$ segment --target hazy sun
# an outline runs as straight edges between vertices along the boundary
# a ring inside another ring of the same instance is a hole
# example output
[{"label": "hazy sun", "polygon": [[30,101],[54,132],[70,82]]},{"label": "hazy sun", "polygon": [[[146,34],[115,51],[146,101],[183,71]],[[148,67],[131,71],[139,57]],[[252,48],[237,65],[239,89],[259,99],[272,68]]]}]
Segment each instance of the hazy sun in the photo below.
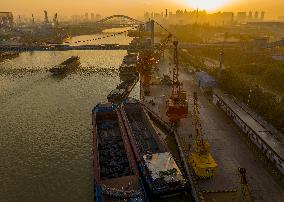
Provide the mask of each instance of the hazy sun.
[{"label": "hazy sun", "polygon": [[208,11],[212,11],[214,10],[222,7],[231,2],[233,1],[231,0],[185,0],[187,4],[191,7],[196,8],[200,8],[198,9],[202,10],[204,9]]}]

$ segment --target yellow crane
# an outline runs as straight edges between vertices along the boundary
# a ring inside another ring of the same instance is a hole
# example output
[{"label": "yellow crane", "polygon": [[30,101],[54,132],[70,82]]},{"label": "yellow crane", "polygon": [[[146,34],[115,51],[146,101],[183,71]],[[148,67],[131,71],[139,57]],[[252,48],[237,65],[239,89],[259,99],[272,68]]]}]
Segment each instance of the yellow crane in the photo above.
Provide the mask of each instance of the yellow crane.
[{"label": "yellow crane", "polygon": [[193,118],[193,122],[195,129],[195,131],[193,149],[190,155],[189,159],[189,163],[193,169],[197,177],[202,178],[208,178],[213,177],[217,168],[217,164],[211,155],[209,150],[210,146],[207,140],[204,140],[202,133],[202,128],[200,120],[200,116],[198,104],[198,99],[197,94],[198,93],[194,92],[194,101]]}]

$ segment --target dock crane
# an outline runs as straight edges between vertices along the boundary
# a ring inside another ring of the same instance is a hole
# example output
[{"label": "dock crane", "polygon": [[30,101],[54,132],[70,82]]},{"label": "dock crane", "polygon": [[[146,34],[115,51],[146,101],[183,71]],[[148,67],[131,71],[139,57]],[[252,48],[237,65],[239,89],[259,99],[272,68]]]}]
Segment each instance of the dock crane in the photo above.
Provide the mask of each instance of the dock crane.
[{"label": "dock crane", "polygon": [[139,52],[139,58],[137,64],[136,70],[141,74],[141,80],[144,91],[144,95],[149,96],[150,94],[150,83],[152,71],[153,66],[157,63],[157,58],[156,58],[153,50],[146,50]]},{"label": "dock crane", "polygon": [[170,122],[175,123],[177,123],[180,119],[185,118],[187,117],[188,113],[188,104],[186,92],[182,88],[182,83],[180,83],[179,78],[179,72],[178,51],[178,41],[174,41],[173,44],[175,48],[174,51],[174,55],[173,59],[174,59],[173,76],[172,80],[173,82],[172,91],[171,95],[168,100],[167,107],[167,111],[166,113],[169,118]]},{"label": "dock crane", "polygon": [[200,119],[200,114],[199,110],[197,92],[194,92],[194,98],[193,119],[193,124],[195,128],[195,134],[193,148],[189,158],[189,163],[193,169],[195,174],[198,178],[208,178],[213,177],[217,168],[217,164],[211,155],[209,150],[210,146],[207,140],[204,139]]},{"label": "dock crane", "polygon": [[139,58],[137,64],[136,70],[141,74],[141,79],[144,90],[144,93],[147,97],[150,93],[150,83],[152,71],[153,67],[157,64],[161,56],[164,52],[164,49],[171,39],[172,35],[170,33],[166,38],[161,41],[162,42],[157,45],[157,50],[155,51],[154,49],[144,50],[139,52]]}]

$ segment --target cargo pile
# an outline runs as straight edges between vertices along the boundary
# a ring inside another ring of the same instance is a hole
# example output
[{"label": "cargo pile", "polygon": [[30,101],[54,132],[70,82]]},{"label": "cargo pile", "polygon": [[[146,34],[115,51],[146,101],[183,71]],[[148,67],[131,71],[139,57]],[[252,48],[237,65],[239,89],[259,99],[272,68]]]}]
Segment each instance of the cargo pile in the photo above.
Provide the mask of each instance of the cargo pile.
[{"label": "cargo pile", "polygon": [[107,120],[99,125],[98,130],[100,138],[99,149],[100,155],[101,177],[102,179],[107,178],[114,178],[118,177],[125,176],[132,174],[130,170],[129,164],[126,153],[124,147],[122,138],[119,134],[119,129],[118,125],[115,121]]}]

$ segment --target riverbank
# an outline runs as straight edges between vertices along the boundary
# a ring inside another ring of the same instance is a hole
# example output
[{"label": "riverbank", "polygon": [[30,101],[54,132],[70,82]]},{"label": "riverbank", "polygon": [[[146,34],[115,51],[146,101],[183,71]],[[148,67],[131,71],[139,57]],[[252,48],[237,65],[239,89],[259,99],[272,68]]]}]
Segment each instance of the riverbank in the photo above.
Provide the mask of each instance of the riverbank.
[{"label": "riverbank", "polygon": [[0,52],[0,62],[1,62],[7,59],[11,59],[15,58],[19,56],[19,53],[17,52]]}]

